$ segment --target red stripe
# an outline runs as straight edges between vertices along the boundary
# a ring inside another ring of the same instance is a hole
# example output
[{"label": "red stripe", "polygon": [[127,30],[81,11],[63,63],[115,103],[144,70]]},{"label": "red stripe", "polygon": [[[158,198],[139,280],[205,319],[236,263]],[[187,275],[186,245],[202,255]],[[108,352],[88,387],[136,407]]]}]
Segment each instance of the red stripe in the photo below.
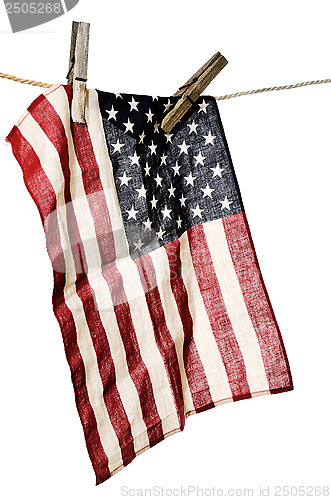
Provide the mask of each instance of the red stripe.
[{"label": "red stripe", "polygon": [[83,272],[88,268],[84,256],[84,252],[76,218],[72,203],[70,189],[70,173],[69,162],[68,143],[64,126],[61,119],[44,95],[41,95],[27,108],[31,115],[41,128],[50,141],[51,141],[58,153],[65,183],[64,186],[64,194],[66,206],[67,226],[69,230],[69,237],[71,244],[71,249],[77,274]]},{"label": "red stripe", "polygon": [[267,379],[272,393],[293,389],[293,384],[289,364],[282,337],[264,283],[257,258],[245,213],[228,216],[222,219],[225,232],[233,263],[243,295],[246,306],[259,342]]},{"label": "red stripe", "polygon": [[229,318],[224,302],[210,253],[204,230],[203,225],[199,224],[188,229],[187,233],[191,252],[192,260],[200,291],[214,336],[218,348],[224,364],[234,401],[251,397],[244,360]]},{"label": "red stripe", "polygon": [[85,275],[82,280],[76,283],[77,293],[82,302],[88,326],[97,358],[99,371],[103,386],[103,396],[109,417],[117,437],[121,450],[123,464],[126,465],[132,461],[135,455],[133,440],[131,430],[131,426],[124,408],[116,383],[116,376],[114,364],[110,350],[107,335],[105,330],[98,310],[94,291],[91,288]]},{"label": "red stripe", "polygon": [[164,247],[166,251],[169,263],[170,271],[170,283],[177,307],[182,323],[184,335],[183,354],[184,365],[190,389],[195,410],[198,412],[200,408],[214,407],[214,405],[205,371],[198,352],[193,334],[193,320],[189,308],[187,291],[182,277],[181,266],[182,268],[180,253],[180,239],[169,243]]},{"label": "red stripe", "polygon": [[139,272],[141,282],[145,291],[145,296],[151,319],[156,343],[161,354],[176,407],[180,428],[183,429],[185,424],[184,406],[181,375],[176,350],[175,343],[168,329],[162,304],[160,296],[154,267],[150,256],[146,254],[134,260]]},{"label": "red stripe", "polygon": [[71,102],[72,94],[72,85],[62,85],[62,86],[66,93],[68,98],[69,103]]},{"label": "red stripe", "polygon": [[56,197],[51,184],[40,164],[39,160],[31,146],[24,138],[17,126],[14,126],[6,138],[7,142],[11,143],[14,156],[22,169],[24,182],[27,189],[38,209],[43,225],[45,221],[56,208]]},{"label": "red stripe", "polygon": [[[75,325],[72,314],[65,302],[64,294],[65,276],[64,272],[58,272],[53,270],[54,285],[52,299],[54,313],[59,323],[63,339],[65,351],[71,373],[71,377],[74,389],[77,410],[82,424],[88,452],[96,475],[97,485],[110,477],[110,471],[108,465],[108,458],[103,449],[97,427],[96,419],[87,393],[84,364],[79,350]],[[11,143],[14,155],[22,168],[24,180],[27,188],[38,208],[42,221],[46,220],[52,211],[56,199],[56,195],[50,182],[41,166],[39,159],[34,150],[18,129],[14,127],[7,139]],[[58,252],[58,245],[61,245],[59,230],[56,217],[52,217],[53,227],[47,229],[53,237],[53,244],[56,248],[60,261],[64,259],[62,251]],[[64,262],[59,262],[59,268],[64,270]]]},{"label": "red stripe", "polygon": [[126,354],[126,359],[129,372],[137,391],[140,402],[143,417],[147,430],[149,441],[151,447],[164,438],[161,420],[158,413],[149,372],[142,358],[124,286],[122,277],[116,265],[116,254],[111,222],[103,189],[100,178],[99,168],[94,154],[93,147],[88,129],[74,123],[72,130],[77,158],[81,168],[84,187],[92,215],[101,259],[102,273],[107,283],[109,288],[120,333]]},{"label": "red stripe", "polygon": [[103,275],[108,285],[112,298],[115,313],[122,340],[126,354],[126,361],[130,375],[134,383],[139,397],[142,414],[147,430],[150,447],[164,439],[162,424],[157,408],[154,396],[151,380],[146,366],[141,356],[139,344],[136,335],[130,309],[124,289],[123,279],[121,275],[114,264],[106,267],[103,271]]},{"label": "red stripe", "polygon": [[65,278],[65,274],[54,271],[53,309],[56,317],[60,325],[66,356],[71,372],[71,378],[74,389],[76,405],[84,431],[84,434],[89,455],[96,475],[96,484],[100,484],[111,476],[108,464],[108,458],[101,443],[100,437],[97,426],[97,422],[92,408],[90,403],[86,385],[85,367],[82,359],[77,340],[77,335],[73,315],[66,305],[63,291]]}]

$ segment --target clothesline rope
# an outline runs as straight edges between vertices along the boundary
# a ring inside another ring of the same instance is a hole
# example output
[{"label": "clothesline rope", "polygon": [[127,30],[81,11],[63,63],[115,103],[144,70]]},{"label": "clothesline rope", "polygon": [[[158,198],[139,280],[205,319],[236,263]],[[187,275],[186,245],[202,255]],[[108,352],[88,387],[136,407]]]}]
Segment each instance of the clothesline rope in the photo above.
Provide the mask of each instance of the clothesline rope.
[{"label": "clothesline rope", "polygon": [[[320,84],[331,83],[331,79],[323,79],[321,80],[307,81],[294,84],[279,86],[270,87],[250,90],[229,94],[221,96],[215,96],[216,100],[224,100],[241,96],[261,93],[273,91],[286,90],[307,86]],[[50,88],[53,84],[44,83],[39,81],[32,80],[20,78],[10,74],[0,73],[0,77],[6,79],[12,80],[21,83],[37,86],[44,88]]]},{"label": "clothesline rope", "polygon": [[38,81],[26,79],[19,78],[13,75],[2,73],[0,73],[0,77],[6,79],[12,80],[17,82],[27,84],[44,88],[49,88],[53,85],[51,84],[45,83]]},{"label": "clothesline rope", "polygon": [[222,96],[214,97],[218,100],[223,100],[242,96],[247,95],[255,94],[272,91],[287,90],[307,86],[327,83],[331,83],[331,79],[322,79],[324,80],[307,81],[289,85],[269,87],[265,88],[250,90],[230,94]]}]

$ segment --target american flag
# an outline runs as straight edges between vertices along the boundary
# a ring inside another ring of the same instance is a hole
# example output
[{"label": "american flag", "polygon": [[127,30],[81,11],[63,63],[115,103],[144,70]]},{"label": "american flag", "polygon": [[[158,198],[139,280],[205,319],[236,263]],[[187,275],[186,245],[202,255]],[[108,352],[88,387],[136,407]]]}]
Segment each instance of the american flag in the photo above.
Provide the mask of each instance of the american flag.
[{"label": "american flag", "polygon": [[7,136],[22,170],[25,184],[39,210],[54,274],[53,309],[61,329],[66,355],[70,368],[76,403],[84,432],[88,452],[99,484],[126,466],[139,454],[184,428],[187,417],[224,403],[293,389],[290,369],[281,334],[262,278],[216,102],[212,96],[201,96],[171,134],[165,134],[161,128],[162,119],[179,98],[111,93],[90,89],[85,126],[70,121],[71,86],[55,85],[36,98]]}]

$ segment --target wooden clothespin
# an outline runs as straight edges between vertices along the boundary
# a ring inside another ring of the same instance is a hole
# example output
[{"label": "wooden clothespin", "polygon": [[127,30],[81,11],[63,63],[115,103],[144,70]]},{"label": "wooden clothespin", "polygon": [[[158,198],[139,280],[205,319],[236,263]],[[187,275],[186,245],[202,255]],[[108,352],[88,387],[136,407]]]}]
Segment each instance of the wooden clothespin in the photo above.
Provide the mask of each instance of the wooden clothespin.
[{"label": "wooden clothespin", "polygon": [[73,122],[83,124],[85,123],[85,112],[87,96],[86,86],[87,76],[88,55],[89,39],[89,35],[90,23],[78,22],[73,21],[72,25],[71,42],[69,68],[67,79],[68,84],[72,85],[72,92],[71,115]]},{"label": "wooden clothespin", "polygon": [[178,89],[174,96],[181,96],[181,99],[176,104],[173,109],[169,111],[163,120],[161,126],[164,131],[169,134],[171,131],[186,113],[209,84],[226,65],[228,62],[224,56],[223,57],[218,51],[214,56],[207,61],[186,83]]}]

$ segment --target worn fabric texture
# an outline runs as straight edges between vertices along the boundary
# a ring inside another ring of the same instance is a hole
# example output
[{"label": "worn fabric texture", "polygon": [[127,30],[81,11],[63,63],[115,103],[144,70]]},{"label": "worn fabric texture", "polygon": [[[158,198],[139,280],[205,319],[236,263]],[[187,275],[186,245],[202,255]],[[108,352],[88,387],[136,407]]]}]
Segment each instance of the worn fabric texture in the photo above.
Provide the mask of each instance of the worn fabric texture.
[{"label": "worn fabric texture", "polygon": [[202,95],[170,135],[159,127],[165,114],[179,98],[111,93],[90,89],[86,114],[86,126],[70,122],[71,86],[55,85],[36,98],[7,136],[23,172],[24,182],[38,209],[45,233],[46,245],[54,275],[53,308],[61,329],[66,356],[70,367],[77,409],[81,420],[88,452],[99,484],[126,466],[138,455],[171,435],[184,429],[186,417],[224,403],[293,390],[292,378],[284,345],[262,277],[215,99]]}]

